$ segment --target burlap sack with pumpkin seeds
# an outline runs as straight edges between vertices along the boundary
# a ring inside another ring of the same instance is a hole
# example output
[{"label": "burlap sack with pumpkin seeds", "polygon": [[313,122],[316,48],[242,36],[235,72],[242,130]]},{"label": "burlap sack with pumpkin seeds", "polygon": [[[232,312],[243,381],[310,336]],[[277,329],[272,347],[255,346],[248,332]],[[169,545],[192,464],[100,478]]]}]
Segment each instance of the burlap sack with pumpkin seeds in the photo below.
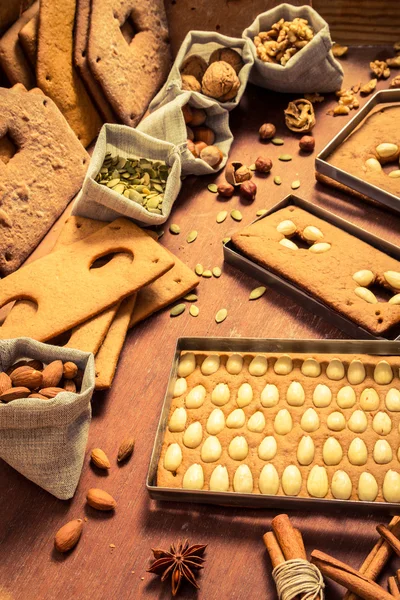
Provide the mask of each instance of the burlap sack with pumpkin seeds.
[{"label": "burlap sack with pumpkin seeds", "polygon": [[[316,11],[309,6],[296,7],[289,4],[282,4],[259,15],[254,21],[243,33],[243,37],[249,44],[254,57],[254,64],[250,76],[250,81],[259,86],[279,92],[294,93],[333,92],[340,89],[343,81],[343,70],[340,64],[334,57],[331,50],[332,44],[328,25]],[[253,40],[260,32],[268,32],[273,24],[277,23],[282,18],[289,22],[297,17],[307,19],[309,24],[314,30],[314,36],[309,43],[290,59],[285,66],[278,64],[263,62],[258,56]]]},{"label": "burlap sack with pumpkin seeds", "polygon": [[[180,149],[173,143],[156,138],[136,129],[124,125],[112,124],[104,124],[98,137],[82,188],[77,197],[71,214],[104,221],[112,221],[121,216],[130,218],[140,225],[157,225],[165,222],[169,215],[173,204],[178,195],[181,185],[181,164]],[[104,160],[108,153],[113,157],[130,158],[134,160],[147,159],[154,161],[164,161],[170,171],[166,181],[161,210],[161,214],[150,212],[138,201],[127,198],[123,194],[97,182],[96,178],[103,166]]]},{"label": "burlap sack with pumpkin seeds", "polygon": [[[202,95],[191,92],[184,92],[173,100],[152,113],[140,123],[137,129],[145,133],[174,144],[180,149],[182,168],[182,172],[185,176],[189,174],[200,175],[210,174],[219,170],[225,166],[233,139],[229,126],[229,113],[221,105]],[[214,144],[220,149],[224,156],[222,162],[215,169],[199,158],[195,158],[187,147],[187,133],[186,126],[182,111],[182,107],[187,104],[195,108],[206,110],[207,116],[204,125],[210,128],[215,134]]]},{"label": "burlap sack with pumpkin seeds", "polygon": [[[208,63],[210,57],[213,51],[219,48],[231,48],[237,51],[241,55],[244,64],[238,74],[240,82],[240,87],[235,98],[226,102],[218,102],[218,100],[211,98],[212,101],[218,103],[226,110],[230,111],[238,105],[245,90],[248,79],[254,60],[252,52],[248,40],[228,37],[215,32],[207,31],[190,31],[183,41],[166,82],[149,106],[150,113],[169,102],[186,91],[182,89],[182,82],[180,70],[183,62],[188,56],[195,55],[199,55]],[[199,92],[193,92],[194,95],[205,96]]]},{"label": "burlap sack with pumpkin seeds", "polygon": [[38,359],[47,364],[55,360],[72,361],[84,372],[80,393],[62,392],[52,399],[46,400],[31,398],[18,399],[5,404],[0,402],[0,457],[12,467],[33,482],[60,499],[68,499],[73,496],[79,481],[84,459],[91,416],[91,408],[90,401],[93,393],[95,377],[94,358],[92,354],[42,343],[26,338],[19,338],[8,340],[0,340],[0,372],[5,371],[17,361],[23,359]]}]

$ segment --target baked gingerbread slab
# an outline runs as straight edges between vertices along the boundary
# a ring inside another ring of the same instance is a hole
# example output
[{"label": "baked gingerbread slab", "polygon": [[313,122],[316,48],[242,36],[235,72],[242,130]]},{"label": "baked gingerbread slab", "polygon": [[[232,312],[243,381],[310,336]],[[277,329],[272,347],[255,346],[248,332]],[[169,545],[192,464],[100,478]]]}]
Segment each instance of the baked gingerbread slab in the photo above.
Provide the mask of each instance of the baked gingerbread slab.
[{"label": "baked gingerbread slab", "polygon": [[220,353],[186,352],[181,354],[157,474],[157,485],[161,487],[261,494],[280,496],[385,502],[400,502],[399,426],[400,422],[399,358],[356,354],[338,354]]},{"label": "baked gingerbread slab", "polygon": [[[269,215],[250,225],[232,236],[233,243],[241,252],[259,264],[273,271],[364,328],[376,335],[383,334],[400,323],[400,262],[392,258],[359,239],[302,209],[295,206],[288,206]],[[380,291],[383,295],[381,301],[376,296]]]}]

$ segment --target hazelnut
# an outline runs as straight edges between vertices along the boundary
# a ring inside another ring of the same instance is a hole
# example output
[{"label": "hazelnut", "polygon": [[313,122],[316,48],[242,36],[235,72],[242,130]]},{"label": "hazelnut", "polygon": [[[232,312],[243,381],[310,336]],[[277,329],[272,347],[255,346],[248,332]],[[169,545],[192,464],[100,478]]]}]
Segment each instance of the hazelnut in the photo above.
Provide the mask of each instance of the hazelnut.
[{"label": "hazelnut", "polygon": [[217,189],[218,193],[220,196],[229,198],[233,196],[234,190],[234,186],[226,182],[219,184]]},{"label": "hazelnut", "polygon": [[202,109],[191,107],[191,111],[192,115],[191,120],[191,125],[194,126],[199,126],[204,124],[206,120],[207,116],[206,111]]},{"label": "hazelnut", "polygon": [[214,143],[215,139],[215,134],[210,128],[206,127],[198,127],[194,129],[193,128],[194,138],[195,142],[201,141],[206,143],[206,145],[211,145]]},{"label": "hazelnut", "polygon": [[192,129],[188,126],[186,128],[187,134],[187,138],[192,141],[194,140],[194,133]]},{"label": "hazelnut", "polygon": [[248,167],[244,166],[241,162],[235,161],[228,164],[225,171],[225,175],[226,179],[230,184],[234,186],[238,185],[246,180],[251,179],[252,173]]},{"label": "hazelnut", "polygon": [[264,140],[265,139],[270,139],[274,137],[276,133],[276,127],[271,123],[265,123],[260,127],[259,132],[260,139]]},{"label": "hazelnut", "polygon": [[182,111],[185,123],[186,124],[190,123],[192,121],[193,117],[193,113],[191,107],[187,104],[182,107]]},{"label": "hazelnut", "polygon": [[219,48],[214,50],[209,59],[209,64],[219,61],[223,61],[231,65],[237,74],[238,74],[244,64],[241,55],[237,51],[230,48]]},{"label": "hazelnut", "polygon": [[202,82],[202,92],[206,95],[222,102],[234,99],[240,87],[240,81],[231,65],[223,61],[218,61],[210,64],[205,73]]},{"label": "hazelnut", "polygon": [[189,139],[187,141],[187,149],[192,153],[195,158],[198,158],[199,154],[198,153],[195,145],[193,141]]},{"label": "hazelnut", "polygon": [[257,188],[256,184],[252,181],[246,181],[240,185],[240,194],[242,198],[248,201],[253,201],[255,198],[257,192]]},{"label": "hazelnut", "polygon": [[315,146],[315,140],[313,136],[304,135],[301,139],[300,138],[299,145],[300,149],[306,152],[311,152],[314,150]]},{"label": "hazelnut", "polygon": [[201,56],[197,55],[192,55],[186,58],[185,58],[180,69],[181,75],[188,75],[193,76],[200,84],[207,68],[207,64],[205,60]]},{"label": "hazelnut", "polygon": [[260,156],[256,159],[255,163],[256,171],[260,173],[268,173],[271,171],[273,164],[271,159],[261,156]]},{"label": "hazelnut", "polygon": [[239,167],[235,172],[235,179],[237,184],[239,184],[243,182],[251,179],[252,175],[252,173],[249,168],[243,165],[243,166]]},{"label": "hazelnut", "polygon": [[200,154],[200,158],[208,164],[215,169],[219,166],[223,159],[223,155],[219,148],[216,146],[209,145],[209,146],[204,147]]},{"label": "hazelnut", "polygon": [[194,76],[190,75],[183,75],[181,76],[182,82],[182,90],[191,91],[201,92],[201,86],[199,82]]},{"label": "hazelnut", "polygon": [[201,151],[208,146],[207,145],[205,142],[201,141],[194,143],[195,149],[197,153],[197,156],[200,156]]}]

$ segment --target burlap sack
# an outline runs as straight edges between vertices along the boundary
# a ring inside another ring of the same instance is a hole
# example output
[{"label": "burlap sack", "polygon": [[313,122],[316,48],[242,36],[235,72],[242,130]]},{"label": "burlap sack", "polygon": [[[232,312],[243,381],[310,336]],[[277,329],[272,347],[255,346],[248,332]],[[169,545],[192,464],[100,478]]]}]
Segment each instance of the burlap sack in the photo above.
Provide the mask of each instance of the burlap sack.
[{"label": "burlap sack", "polygon": [[[287,4],[280,5],[258,16],[255,20],[243,33],[243,38],[249,42],[254,58],[254,65],[250,75],[250,81],[259,86],[280,92],[300,93],[327,92],[332,92],[340,89],[343,81],[343,71],[339,62],[334,58],[331,50],[332,44],[328,25],[316,11],[309,6],[302,6],[298,7]],[[256,48],[252,40],[261,31],[269,31],[272,25],[281,19],[292,20],[297,17],[306,18],[316,33],[313,38],[304,48],[291,58],[285,66],[261,61],[257,56]]]},{"label": "burlap sack", "polygon": [[[152,113],[141,122],[137,129],[147,134],[172,143],[180,148],[182,169],[184,175],[192,174],[199,175],[211,174],[221,169],[225,166],[233,138],[229,125],[229,113],[217,103],[202,95],[191,92],[184,92],[173,100]],[[195,158],[187,147],[187,131],[182,111],[182,107],[187,103],[191,106],[205,110],[207,114],[205,125],[213,130],[216,135],[214,145],[218,146],[225,157],[216,170],[199,158]]]},{"label": "burlap sack", "polygon": [[[111,221],[121,216],[130,218],[140,225],[157,225],[165,222],[169,215],[173,204],[180,190],[181,184],[181,169],[180,150],[172,143],[157,139],[129,126],[114,124],[104,124],[98,137],[82,188],[77,197],[73,206],[72,214],[104,221]],[[163,204],[163,214],[159,215],[148,211],[138,203],[130,200],[122,195],[103,185],[98,184],[95,179],[101,168],[107,151],[114,156],[137,158],[148,158],[154,160],[163,160],[172,168],[167,180]]]},{"label": "burlap sack", "polygon": [[22,358],[38,359],[46,363],[59,359],[63,361],[73,361],[85,372],[80,393],[63,392],[53,399],[45,400],[30,398],[15,400],[7,404],[0,403],[0,457],[27,478],[60,499],[68,499],[72,497],[76,489],[80,476],[84,459],[91,416],[91,407],[90,402],[94,387],[95,375],[93,355],[72,349],[61,348],[37,342],[27,338],[0,340],[0,373]]},{"label": "burlap sack", "polygon": [[[180,68],[185,58],[190,55],[195,54],[202,56],[207,62],[210,56],[215,49],[222,47],[228,47],[237,50],[242,56],[244,64],[238,75],[241,85],[235,98],[231,101],[218,103],[225,109],[229,111],[237,106],[244,92],[254,59],[248,40],[228,37],[211,31],[192,31],[187,34],[176,57],[168,78],[166,82],[149,106],[150,113],[154,111],[184,92],[181,88],[182,83],[180,72]],[[204,95],[194,91],[194,95],[202,96]],[[215,103],[219,101],[212,99]]]}]

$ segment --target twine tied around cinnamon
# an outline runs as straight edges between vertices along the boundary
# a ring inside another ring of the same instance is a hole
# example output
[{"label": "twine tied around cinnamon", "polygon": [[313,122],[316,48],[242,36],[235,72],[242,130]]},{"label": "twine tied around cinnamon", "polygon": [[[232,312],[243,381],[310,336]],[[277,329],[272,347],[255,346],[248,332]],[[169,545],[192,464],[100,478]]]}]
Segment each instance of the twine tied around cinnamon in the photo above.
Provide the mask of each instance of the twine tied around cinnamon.
[{"label": "twine tied around cinnamon", "polygon": [[317,567],[306,560],[298,558],[289,560],[282,563],[275,567],[272,573],[277,589],[279,600],[293,600],[296,596],[301,595],[302,600],[317,600],[317,598],[324,600],[324,591],[325,586],[321,572]]}]

